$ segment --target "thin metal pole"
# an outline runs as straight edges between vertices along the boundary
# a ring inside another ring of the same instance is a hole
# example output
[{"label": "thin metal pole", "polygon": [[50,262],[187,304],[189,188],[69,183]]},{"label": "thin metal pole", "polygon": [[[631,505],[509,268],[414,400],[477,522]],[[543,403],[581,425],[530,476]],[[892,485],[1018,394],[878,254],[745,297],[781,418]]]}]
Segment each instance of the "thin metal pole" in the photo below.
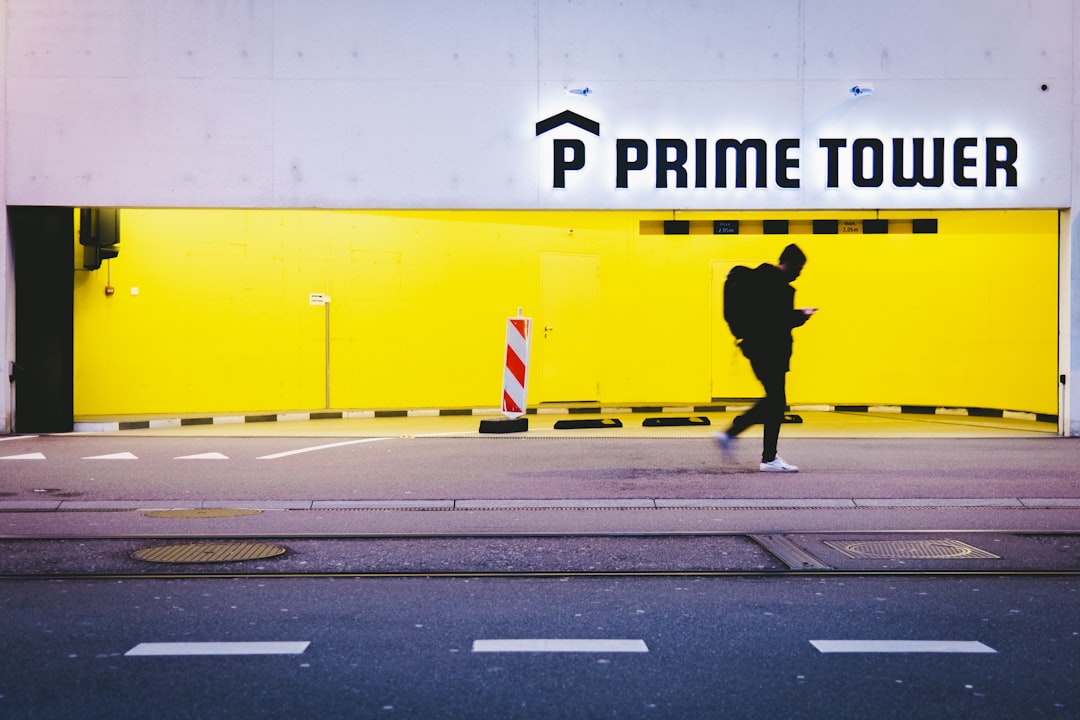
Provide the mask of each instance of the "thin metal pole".
[{"label": "thin metal pole", "polygon": [[325,314],[325,409],[331,409],[330,400],[330,305],[329,301],[324,304]]}]

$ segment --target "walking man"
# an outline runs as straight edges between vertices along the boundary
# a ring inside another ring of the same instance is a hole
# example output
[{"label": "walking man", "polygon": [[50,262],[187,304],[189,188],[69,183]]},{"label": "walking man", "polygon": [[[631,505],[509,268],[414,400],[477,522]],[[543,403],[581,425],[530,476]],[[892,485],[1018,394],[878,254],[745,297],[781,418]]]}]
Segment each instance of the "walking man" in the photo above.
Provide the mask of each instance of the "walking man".
[{"label": "walking man", "polygon": [[793,243],[783,249],[778,265],[764,263],[753,271],[756,303],[753,312],[754,324],[740,344],[743,354],[749,359],[753,371],[765,389],[765,396],[745,413],[735,418],[728,430],[714,436],[724,455],[730,455],[735,438],[753,424],[764,425],[764,440],[760,468],[762,472],[797,472],[799,468],[786,462],[777,454],[779,432],[787,406],[786,395],[786,375],[789,370],[792,350],[792,329],[804,325],[817,308],[794,309],[794,288],[789,284],[801,275],[807,256]]}]

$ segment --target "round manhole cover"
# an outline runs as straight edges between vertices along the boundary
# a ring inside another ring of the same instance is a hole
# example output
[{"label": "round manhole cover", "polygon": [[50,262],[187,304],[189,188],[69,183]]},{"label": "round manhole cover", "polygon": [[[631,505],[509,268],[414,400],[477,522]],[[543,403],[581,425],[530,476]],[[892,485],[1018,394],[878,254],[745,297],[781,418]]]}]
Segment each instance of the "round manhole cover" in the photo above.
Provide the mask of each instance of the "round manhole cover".
[{"label": "round manhole cover", "polygon": [[162,546],[142,549],[133,553],[135,558],[149,562],[164,563],[200,563],[233,562],[271,558],[286,553],[286,548],[263,543],[195,543],[189,544]]},{"label": "round manhole cover", "polygon": [[252,509],[206,508],[204,509],[187,509],[153,510],[142,512],[145,517],[156,518],[218,518],[243,516],[260,514],[262,510]]}]

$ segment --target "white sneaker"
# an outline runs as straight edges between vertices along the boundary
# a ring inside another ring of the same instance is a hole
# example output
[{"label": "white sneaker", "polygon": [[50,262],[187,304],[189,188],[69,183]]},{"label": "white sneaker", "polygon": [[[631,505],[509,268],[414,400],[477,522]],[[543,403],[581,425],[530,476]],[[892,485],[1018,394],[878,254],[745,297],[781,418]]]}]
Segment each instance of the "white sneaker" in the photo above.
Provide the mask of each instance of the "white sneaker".
[{"label": "white sneaker", "polygon": [[721,451],[724,461],[732,461],[734,458],[734,447],[735,439],[731,437],[725,432],[713,433],[713,439]]},{"label": "white sneaker", "polygon": [[794,473],[799,471],[798,467],[786,463],[780,456],[776,456],[775,459],[769,462],[762,462],[760,465],[760,472],[766,472]]}]

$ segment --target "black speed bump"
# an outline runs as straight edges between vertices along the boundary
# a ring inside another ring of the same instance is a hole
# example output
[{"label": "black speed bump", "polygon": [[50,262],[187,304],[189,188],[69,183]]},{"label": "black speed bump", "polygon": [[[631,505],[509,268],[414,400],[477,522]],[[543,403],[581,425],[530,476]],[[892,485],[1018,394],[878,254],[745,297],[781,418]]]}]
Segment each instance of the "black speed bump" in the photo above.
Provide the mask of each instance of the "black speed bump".
[{"label": "black speed bump", "polygon": [[579,429],[602,428],[617,428],[623,426],[621,420],[614,418],[604,418],[600,419],[584,419],[562,420],[557,421],[554,425],[554,429]]},{"label": "black speed bump", "polygon": [[702,416],[694,417],[658,417],[646,418],[643,422],[643,427],[693,426],[710,425],[711,423],[708,417]]}]

